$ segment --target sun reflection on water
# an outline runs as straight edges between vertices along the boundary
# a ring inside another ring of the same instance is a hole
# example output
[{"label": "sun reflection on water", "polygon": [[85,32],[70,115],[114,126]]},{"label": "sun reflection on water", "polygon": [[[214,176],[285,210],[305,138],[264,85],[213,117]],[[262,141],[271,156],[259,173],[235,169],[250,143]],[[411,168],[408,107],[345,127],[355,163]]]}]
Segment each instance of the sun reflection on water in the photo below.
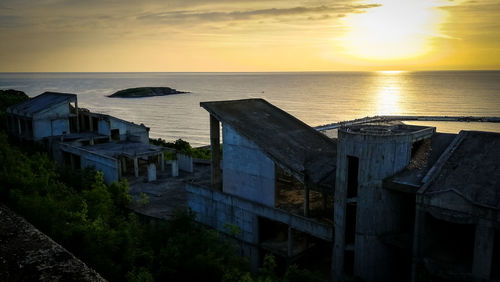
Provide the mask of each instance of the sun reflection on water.
[{"label": "sun reflection on water", "polygon": [[385,71],[381,72],[377,72],[376,81],[376,92],[374,96],[375,102],[375,115],[392,115],[401,114],[403,111],[401,106],[402,102],[402,97],[403,95],[401,85],[403,78],[401,74],[404,72],[398,71]]}]

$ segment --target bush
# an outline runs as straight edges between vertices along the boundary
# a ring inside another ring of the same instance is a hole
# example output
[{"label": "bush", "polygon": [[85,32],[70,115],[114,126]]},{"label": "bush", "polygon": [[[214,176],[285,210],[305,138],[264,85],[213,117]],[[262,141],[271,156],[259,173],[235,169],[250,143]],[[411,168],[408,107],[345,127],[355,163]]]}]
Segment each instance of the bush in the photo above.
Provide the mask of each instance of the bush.
[{"label": "bush", "polygon": [[[174,149],[178,152],[195,158],[201,159],[205,159],[209,160],[211,157],[210,150],[203,148],[194,148],[186,141],[179,139],[174,142],[168,142],[163,139],[159,138],[157,139],[150,139],[150,143],[156,145]],[[169,159],[167,155],[166,154],[166,158]]]}]

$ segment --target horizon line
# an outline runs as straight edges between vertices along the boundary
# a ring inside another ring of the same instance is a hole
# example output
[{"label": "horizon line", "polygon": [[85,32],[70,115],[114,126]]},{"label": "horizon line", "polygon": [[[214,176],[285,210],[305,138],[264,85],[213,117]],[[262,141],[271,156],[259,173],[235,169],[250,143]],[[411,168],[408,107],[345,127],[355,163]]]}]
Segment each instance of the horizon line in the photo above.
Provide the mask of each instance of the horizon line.
[{"label": "horizon line", "polygon": [[138,73],[322,73],[345,72],[351,72],[356,73],[365,72],[387,72],[407,73],[418,72],[451,72],[455,71],[459,72],[466,71],[500,71],[500,67],[499,69],[440,69],[418,70],[405,70],[395,69],[373,70],[332,70],[310,71],[0,71],[0,74],[18,74],[41,73],[51,73],[55,74],[70,73]]}]

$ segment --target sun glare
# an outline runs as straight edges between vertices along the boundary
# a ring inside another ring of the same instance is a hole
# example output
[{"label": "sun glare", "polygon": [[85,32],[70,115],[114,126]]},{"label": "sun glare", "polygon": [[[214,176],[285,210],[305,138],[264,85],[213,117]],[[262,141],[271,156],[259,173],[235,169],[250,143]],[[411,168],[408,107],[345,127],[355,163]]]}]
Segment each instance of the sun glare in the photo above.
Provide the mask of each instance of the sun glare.
[{"label": "sun glare", "polygon": [[403,111],[401,106],[403,95],[401,85],[404,79],[401,71],[378,71],[375,77],[375,90],[373,94],[374,101],[375,107],[375,114],[380,115],[390,115],[399,114]]},{"label": "sun glare", "polygon": [[433,1],[411,0],[382,0],[377,2],[382,6],[367,10],[366,13],[350,15],[344,19],[345,23],[349,28],[349,30],[343,39],[343,46],[348,54],[358,58],[374,60],[386,60],[412,58],[429,52],[431,48],[430,42],[430,38],[438,33],[439,25],[442,15],[436,7],[438,0]]}]

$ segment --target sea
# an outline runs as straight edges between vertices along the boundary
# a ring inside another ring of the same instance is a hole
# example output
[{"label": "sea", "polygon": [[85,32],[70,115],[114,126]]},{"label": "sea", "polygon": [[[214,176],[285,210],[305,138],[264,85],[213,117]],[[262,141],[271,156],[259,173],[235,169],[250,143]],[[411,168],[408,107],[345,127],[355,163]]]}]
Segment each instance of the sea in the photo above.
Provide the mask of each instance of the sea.
[{"label": "sea", "polygon": [[[253,98],[263,98],[311,126],[315,126],[375,115],[399,115],[500,116],[500,71],[424,71],[418,72],[386,71],[382,72],[333,72],[233,73],[78,73],[0,73],[0,89],[14,89],[23,91],[32,97],[47,91],[78,94],[78,106],[97,112],[107,114],[150,127],[150,137],[172,141],[183,138],[194,146],[209,145],[209,113],[200,107],[200,102]],[[166,86],[190,93],[176,95],[141,98],[112,98],[106,97],[119,90],[145,86],[154,87]],[[441,132],[458,132],[463,129],[500,132],[500,123],[412,122],[435,126]]]}]

